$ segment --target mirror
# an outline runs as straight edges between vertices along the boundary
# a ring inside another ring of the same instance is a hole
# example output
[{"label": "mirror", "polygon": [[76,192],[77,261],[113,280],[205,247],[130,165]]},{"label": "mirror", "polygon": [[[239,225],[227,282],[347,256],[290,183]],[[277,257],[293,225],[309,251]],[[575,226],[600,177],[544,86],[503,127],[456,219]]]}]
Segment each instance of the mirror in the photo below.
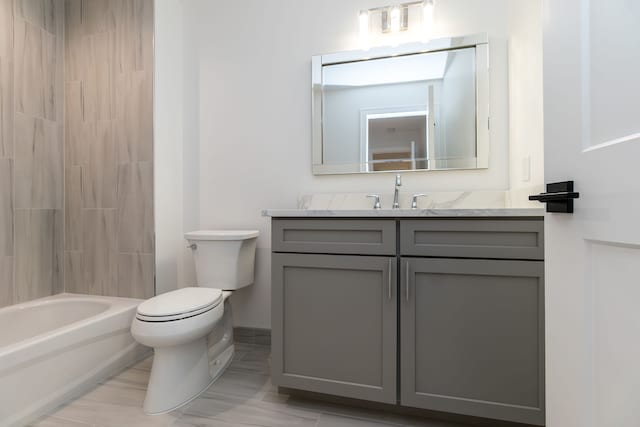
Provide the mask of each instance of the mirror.
[{"label": "mirror", "polygon": [[357,51],[318,56],[313,58],[313,170],[315,174],[360,173],[399,171],[488,168],[489,121],[488,110],[488,45],[486,35],[468,37],[441,39],[434,41],[366,51]]}]

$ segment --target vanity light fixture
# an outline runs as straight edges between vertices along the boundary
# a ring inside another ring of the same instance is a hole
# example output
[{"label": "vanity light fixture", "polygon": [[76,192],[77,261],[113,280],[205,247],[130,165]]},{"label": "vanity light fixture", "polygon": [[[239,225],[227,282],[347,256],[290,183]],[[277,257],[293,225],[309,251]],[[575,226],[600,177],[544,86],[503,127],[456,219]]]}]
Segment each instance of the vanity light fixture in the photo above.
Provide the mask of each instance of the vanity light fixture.
[{"label": "vanity light fixture", "polygon": [[413,26],[417,23],[422,22],[422,30],[426,38],[430,38],[432,31],[435,0],[427,0],[423,1],[417,1],[369,9],[360,11],[359,16],[359,28],[360,40],[367,47],[372,35],[391,34],[397,34],[409,30],[409,25]]}]

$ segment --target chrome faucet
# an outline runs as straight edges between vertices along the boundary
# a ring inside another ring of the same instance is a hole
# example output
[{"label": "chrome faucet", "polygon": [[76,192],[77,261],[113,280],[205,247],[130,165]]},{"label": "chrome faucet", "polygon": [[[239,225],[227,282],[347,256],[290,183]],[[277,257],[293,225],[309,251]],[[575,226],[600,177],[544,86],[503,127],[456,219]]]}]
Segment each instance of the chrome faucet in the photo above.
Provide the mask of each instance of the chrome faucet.
[{"label": "chrome faucet", "polygon": [[395,209],[399,209],[399,187],[402,186],[401,176],[400,175],[396,175],[395,182],[395,187],[393,204],[392,208]]}]

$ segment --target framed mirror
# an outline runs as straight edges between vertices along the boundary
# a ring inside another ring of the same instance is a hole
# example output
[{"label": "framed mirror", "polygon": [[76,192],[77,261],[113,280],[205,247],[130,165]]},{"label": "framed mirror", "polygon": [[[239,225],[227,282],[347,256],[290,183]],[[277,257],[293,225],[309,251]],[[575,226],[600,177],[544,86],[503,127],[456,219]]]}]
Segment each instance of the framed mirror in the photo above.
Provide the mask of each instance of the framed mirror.
[{"label": "framed mirror", "polygon": [[389,171],[413,171],[488,168],[489,146],[489,94],[488,37],[483,35],[439,39],[428,42],[316,56],[312,58],[313,148],[313,174],[371,173]]}]

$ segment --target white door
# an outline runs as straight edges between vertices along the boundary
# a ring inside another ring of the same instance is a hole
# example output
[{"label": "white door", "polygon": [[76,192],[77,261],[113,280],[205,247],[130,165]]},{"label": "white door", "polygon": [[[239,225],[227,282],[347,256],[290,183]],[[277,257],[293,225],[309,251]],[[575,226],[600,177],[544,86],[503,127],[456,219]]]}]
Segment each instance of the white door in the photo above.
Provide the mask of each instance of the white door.
[{"label": "white door", "polygon": [[640,0],[544,0],[544,89],[545,173],[547,182],[573,180],[580,197],[575,203],[575,214],[547,214],[545,226],[546,262],[546,344],[547,427],[640,427]]}]

